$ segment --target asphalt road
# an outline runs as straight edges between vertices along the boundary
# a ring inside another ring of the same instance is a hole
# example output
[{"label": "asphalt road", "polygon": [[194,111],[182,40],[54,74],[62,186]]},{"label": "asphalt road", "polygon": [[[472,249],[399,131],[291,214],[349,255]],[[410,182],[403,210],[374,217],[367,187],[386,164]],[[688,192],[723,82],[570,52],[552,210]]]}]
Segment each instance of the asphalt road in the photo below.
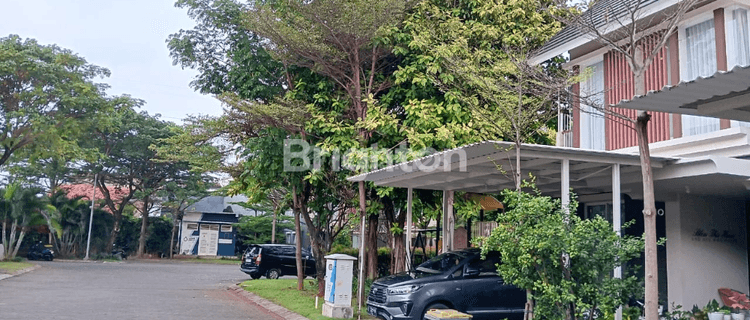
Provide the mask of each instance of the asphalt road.
[{"label": "asphalt road", "polygon": [[249,279],[237,266],[229,265],[162,262],[126,262],[104,263],[54,262],[37,262],[43,267],[32,272],[0,281],[0,319],[219,319],[273,319],[273,316],[231,294],[226,288],[230,285]]}]

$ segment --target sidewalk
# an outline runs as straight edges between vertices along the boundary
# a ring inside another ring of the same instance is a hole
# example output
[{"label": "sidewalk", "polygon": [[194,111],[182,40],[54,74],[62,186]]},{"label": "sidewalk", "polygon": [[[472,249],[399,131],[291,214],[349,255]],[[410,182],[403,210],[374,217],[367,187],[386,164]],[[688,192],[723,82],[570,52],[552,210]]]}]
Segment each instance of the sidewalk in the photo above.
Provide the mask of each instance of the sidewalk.
[{"label": "sidewalk", "polygon": [[235,284],[230,286],[228,289],[231,293],[245,301],[255,305],[280,319],[297,320],[309,320],[309,319],[287,309],[257,295],[248,291],[247,291]]},{"label": "sidewalk", "polygon": [[20,270],[10,274],[0,274],[0,280],[3,280],[11,277],[16,276],[33,271],[42,267],[39,265],[34,265],[34,266]]}]

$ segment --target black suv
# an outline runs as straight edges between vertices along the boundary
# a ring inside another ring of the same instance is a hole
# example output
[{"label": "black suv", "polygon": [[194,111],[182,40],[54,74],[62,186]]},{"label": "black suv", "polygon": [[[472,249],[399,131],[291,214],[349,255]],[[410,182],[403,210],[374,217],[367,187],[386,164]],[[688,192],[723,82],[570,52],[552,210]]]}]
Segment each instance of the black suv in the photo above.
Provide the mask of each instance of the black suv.
[{"label": "black suv", "polygon": [[367,299],[367,313],[385,319],[423,319],[426,312],[431,309],[455,309],[472,315],[474,319],[522,319],[526,300],[525,292],[516,287],[505,283],[496,271],[496,264],[500,263],[500,255],[496,252],[488,252],[486,259],[481,259],[479,249],[471,248],[463,250],[443,253],[423,263],[412,271],[382,278],[375,281],[372,286]]},{"label": "black suv", "polygon": [[[283,275],[297,275],[296,260],[296,253],[294,245],[278,244],[261,244],[259,245],[252,245],[247,248],[244,254],[240,270],[250,275],[253,279],[257,279],[264,275],[270,279],[277,279]],[[316,273],[315,260],[312,255],[308,250],[302,249],[303,266],[306,276],[314,276]]]}]

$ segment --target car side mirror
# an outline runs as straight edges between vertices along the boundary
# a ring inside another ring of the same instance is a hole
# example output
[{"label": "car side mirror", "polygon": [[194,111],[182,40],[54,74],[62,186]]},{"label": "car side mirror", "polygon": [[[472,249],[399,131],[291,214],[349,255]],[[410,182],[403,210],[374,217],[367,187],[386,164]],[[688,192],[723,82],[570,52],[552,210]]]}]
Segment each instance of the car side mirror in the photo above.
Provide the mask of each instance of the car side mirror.
[{"label": "car side mirror", "polygon": [[466,265],[464,269],[464,276],[467,277],[475,277],[479,275],[480,274],[480,270],[477,268]]}]

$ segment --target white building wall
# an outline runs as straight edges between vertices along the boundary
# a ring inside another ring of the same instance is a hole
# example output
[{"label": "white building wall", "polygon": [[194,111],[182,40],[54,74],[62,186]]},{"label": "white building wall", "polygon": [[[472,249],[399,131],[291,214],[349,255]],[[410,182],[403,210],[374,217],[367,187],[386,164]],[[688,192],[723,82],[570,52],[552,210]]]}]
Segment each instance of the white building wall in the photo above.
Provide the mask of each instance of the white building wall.
[{"label": "white building wall", "polygon": [[679,196],[679,200],[666,203],[667,255],[669,305],[674,304],[689,307],[693,305],[703,306],[712,299],[720,300],[717,289],[722,287],[731,288],[745,293],[749,292],[746,216],[745,202],[715,197],[698,196],[685,194]]},{"label": "white building wall", "polygon": [[195,244],[198,239],[198,235],[193,235],[193,232],[198,230],[196,229],[189,229],[189,226],[193,224],[198,225],[197,221],[200,221],[202,213],[194,212],[185,212],[183,216],[183,220],[181,225],[180,240],[180,247],[179,254],[193,254],[192,251]]}]

